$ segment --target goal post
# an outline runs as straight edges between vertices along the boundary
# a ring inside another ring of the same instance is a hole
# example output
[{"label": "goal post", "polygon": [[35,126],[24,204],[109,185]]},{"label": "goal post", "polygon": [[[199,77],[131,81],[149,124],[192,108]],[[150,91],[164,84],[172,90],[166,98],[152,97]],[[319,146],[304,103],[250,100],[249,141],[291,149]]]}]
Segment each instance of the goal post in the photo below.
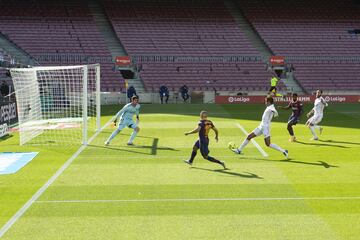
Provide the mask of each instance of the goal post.
[{"label": "goal post", "polygon": [[87,144],[88,138],[101,128],[100,123],[101,104],[100,99],[100,64],[94,64],[92,65],[66,66],[36,67],[32,68],[14,68],[10,70],[14,85],[17,103],[19,120],[20,145],[27,143],[36,144],[63,143],[72,143]]}]

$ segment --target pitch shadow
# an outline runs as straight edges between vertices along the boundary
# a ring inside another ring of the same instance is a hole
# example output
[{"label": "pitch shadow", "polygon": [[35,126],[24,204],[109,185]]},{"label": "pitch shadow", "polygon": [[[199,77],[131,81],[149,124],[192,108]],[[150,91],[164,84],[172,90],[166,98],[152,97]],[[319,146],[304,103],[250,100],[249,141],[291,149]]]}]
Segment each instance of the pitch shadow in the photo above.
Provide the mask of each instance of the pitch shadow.
[{"label": "pitch shadow", "polygon": [[[294,143],[298,143],[304,145],[311,145],[321,147],[330,147],[345,148],[351,148],[346,146],[333,144],[315,143],[311,143],[299,141],[298,140]],[[320,141],[319,139],[318,141]],[[321,142],[323,142],[322,140]]]},{"label": "pitch shadow", "polygon": [[246,178],[250,178],[263,179],[265,179],[253,173],[246,172],[242,173],[232,172],[228,170],[230,169],[221,169],[216,170],[204,168],[195,167],[191,167],[191,169],[202,170],[204,171],[215,172],[228,175],[239,177]]},{"label": "pitch shadow", "polygon": [[298,164],[311,165],[316,166],[320,166],[326,168],[337,168],[340,166],[332,165],[328,164],[328,163],[323,161],[313,162],[307,162],[294,160],[290,158],[291,159],[277,160],[266,159],[258,158],[244,158],[242,159],[253,160],[259,161],[276,162],[289,163]]},{"label": "pitch shadow", "polygon": [[347,144],[356,145],[360,145],[360,143],[356,142],[350,142],[342,141],[328,140],[317,140],[321,142],[336,143]]},{"label": "pitch shadow", "polygon": [[289,159],[287,160],[281,160],[281,162],[285,162],[299,164],[311,165],[318,166],[323,166],[325,168],[337,168],[340,166],[331,165],[326,162],[322,161],[314,162],[308,162],[298,161]]}]

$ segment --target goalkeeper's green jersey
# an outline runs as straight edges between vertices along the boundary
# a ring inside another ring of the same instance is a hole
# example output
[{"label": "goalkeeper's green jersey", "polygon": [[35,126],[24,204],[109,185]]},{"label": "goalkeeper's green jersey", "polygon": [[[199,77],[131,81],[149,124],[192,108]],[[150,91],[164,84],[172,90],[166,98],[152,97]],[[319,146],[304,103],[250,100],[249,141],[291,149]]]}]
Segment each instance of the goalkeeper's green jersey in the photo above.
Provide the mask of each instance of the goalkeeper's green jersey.
[{"label": "goalkeeper's green jersey", "polygon": [[279,79],[275,77],[272,77],[271,80],[271,87],[276,87],[277,83],[278,83]]}]

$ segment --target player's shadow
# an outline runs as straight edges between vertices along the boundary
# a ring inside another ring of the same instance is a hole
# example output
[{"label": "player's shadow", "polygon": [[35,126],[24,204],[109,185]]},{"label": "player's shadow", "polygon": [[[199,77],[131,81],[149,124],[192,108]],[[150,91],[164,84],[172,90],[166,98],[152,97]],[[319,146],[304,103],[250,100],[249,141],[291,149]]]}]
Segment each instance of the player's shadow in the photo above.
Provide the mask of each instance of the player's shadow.
[{"label": "player's shadow", "polygon": [[229,169],[220,169],[216,170],[204,168],[196,167],[191,167],[191,169],[202,170],[204,171],[215,172],[232,176],[240,177],[244,178],[248,178],[265,179],[253,173],[246,172],[242,173],[240,173],[229,171]]},{"label": "player's shadow", "polygon": [[[137,145],[127,146],[125,150],[125,148],[116,148],[112,146],[105,146],[91,145],[95,147],[100,147],[112,150],[117,150],[122,151],[139,154],[150,155],[157,155],[157,151],[159,150],[166,151],[181,151],[170,147],[160,147],[158,146],[159,140],[159,138],[155,138],[146,136],[137,136],[137,138],[153,139],[152,144],[151,146],[141,145]],[[146,153],[133,150],[131,149],[150,149],[151,151],[150,153]],[[121,133],[118,135],[129,136],[131,136],[129,134],[125,134]]]},{"label": "player's shadow", "polygon": [[319,142],[334,143],[346,144],[355,145],[360,145],[360,143],[356,142],[339,141],[331,140],[318,140]]},{"label": "player's shadow", "polygon": [[260,158],[247,158],[245,159],[261,161],[276,162],[288,163],[299,164],[309,165],[316,166],[320,166],[326,168],[337,168],[340,166],[332,165],[328,164],[328,163],[323,161],[313,162],[307,162],[294,160],[290,158],[291,159],[279,160],[264,159]]},{"label": "player's shadow", "polygon": [[325,168],[337,168],[340,166],[332,165],[328,164],[328,163],[323,161],[313,162],[308,162],[298,161],[290,159],[285,159],[287,160],[280,160],[280,162],[285,162],[290,163],[301,164],[310,165],[319,166],[323,166]]},{"label": "player's shadow", "polygon": [[[340,145],[334,144],[318,143],[311,143],[299,141],[298,140],[295,142],[303,145],[310,145],[320,147],[330,147],[345,148],[349,148],[351,147]],[[322,141],[318,140],[321,142],[324,142]]]}]

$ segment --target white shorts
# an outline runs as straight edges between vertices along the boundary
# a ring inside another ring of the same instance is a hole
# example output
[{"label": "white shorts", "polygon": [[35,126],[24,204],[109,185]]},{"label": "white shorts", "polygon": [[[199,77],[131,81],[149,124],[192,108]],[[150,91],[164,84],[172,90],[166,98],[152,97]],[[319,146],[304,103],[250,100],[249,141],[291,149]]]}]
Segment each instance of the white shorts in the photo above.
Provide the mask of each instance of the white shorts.
[{"label": "white shorts", "polygon": [[315,125],[321,122],[323,117],[324,116],[319,115],[321,116],[317,115],[316,115],[312,116],[312,117],[308,119],[308,123],[313,124],[311,125]]},{"label": "white shorts", "polygon": [[268,126],[259,126],[253,130],[253,133],[257,136],[264,135],[264,138],[270,137],[270,127]]},{"label": "white shorts", "polygon": [[131,119],[122,119],[118,125],[118,129],[121,130],[125,128],[126,127],[134,129],[138,126],[136,125],[138,124],[134,123],[135,122]]}]

